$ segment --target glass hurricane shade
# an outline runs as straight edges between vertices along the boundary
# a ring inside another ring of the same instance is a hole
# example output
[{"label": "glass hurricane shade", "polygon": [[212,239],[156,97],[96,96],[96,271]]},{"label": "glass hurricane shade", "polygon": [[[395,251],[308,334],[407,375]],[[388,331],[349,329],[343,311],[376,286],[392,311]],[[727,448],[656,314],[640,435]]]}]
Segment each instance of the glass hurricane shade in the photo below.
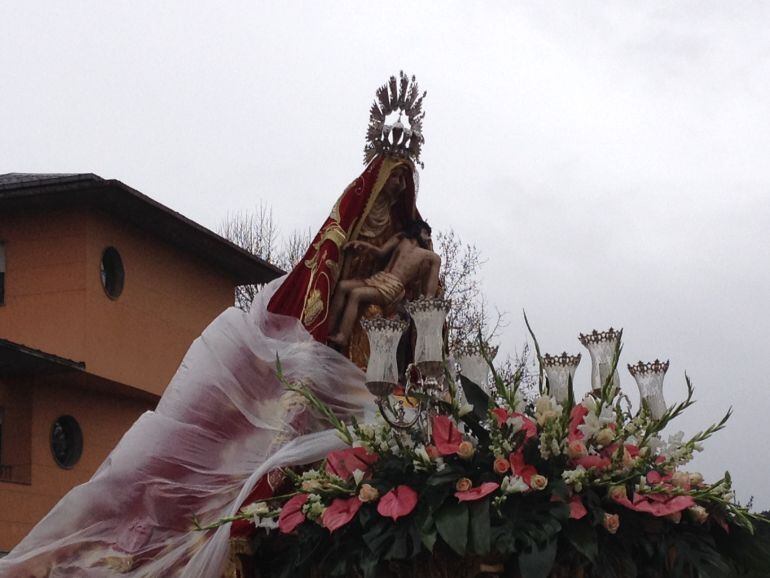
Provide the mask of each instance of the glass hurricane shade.
[{"label": "glass hurricane shade", "polygon": [[408,302],[406,308],[415,323],[416,331],[416,338],[414,360],[422,372],[425,367],[438,365],[443,363],[443,328],[447,314],[451,305],[450,301],[437,298],[431,299],[420,299]]},{"label": "glass hurricane shade", "polygon": [[408,324],[406,321],[385,319],[380,317],[369,319],[362,319],[361,324],[368,336],[370,351],[366,374],[366,385],[373,394],[380,397],[388,394],[394,385],[398,383],[397,348],[402,335]]},{"label": "glass hurricane shade", "polygon": [[[453,352],[453,356],[459,367],[459,373],[474,383],[489,391],[488,381],[489,371],[489,366],[478,344],[467,344],[459,347]],[[490,347],[486,346],[485,351],[490,361],[494,359],[498,351],[498,347]]]},{"label": "glass hurricane shade", "polygon": [[[591,385],[593,390],[600,390],[607,379],[612,368],[613,358],[617,347],[622,335],[622,330],[615,330],[611,327],[609,330],[601,332],[594,330],[590,333],[586,335],[580,333],[579,338],[580,342],[588,349],[591,359],[592,364],[591,375]],[[612,383],[614,388],[620,388],[620,383],[619,376],[616,369],[612,377]]]},{"label": "glass hurricane shade", "polygon": [[574,378],[575,372],[581,360],[581,355],[579,354],[572,356],[564,352],[560,355],[554,356],[547,354],[543,357],[543,365],[548,381],[549,394],[554,397],[557,402],[561,404],[567,401],[569,394],[569,381]]},{"label": "glass hurricane shade", "polygon": [[669,367],[669,361],[661,362],[657,359],[653,362],[644,363],[640,361],[634,365],[628,365],[628,369],[635,380],[639,389],[641,401],[646,404],[653,419],[659,420],[666,412],[667,408],[663,394],[663,383],[665,375]]}]

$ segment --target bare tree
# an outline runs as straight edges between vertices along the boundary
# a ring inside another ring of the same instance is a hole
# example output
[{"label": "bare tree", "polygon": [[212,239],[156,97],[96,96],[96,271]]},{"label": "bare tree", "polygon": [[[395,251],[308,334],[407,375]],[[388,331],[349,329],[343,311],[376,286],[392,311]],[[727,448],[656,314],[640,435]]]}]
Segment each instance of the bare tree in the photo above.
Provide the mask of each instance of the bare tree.
[{"label": "bare tree", "polygon": [[[479,337],[488,345],[497,340],[500,331],[505,325],[505,315],[497,311],[491,314],[480,283],[480,272],[484,262],[479,249],[473,244],[464,243],[453,229],[436,233],[435,249],[442,258],[442,265],[440,279],[444,292],[444,298],[452,300],[452,307],[447,317],[449,350],[454,350],[461,346],[478,342]],[[529,345],[525,344],[521,350],[498,360],[495,364],[498,375],[507,383],[512,382],[516,374],[520,374],[522,392],[529,396],[535,391],[536,379],[537,374],[530,357]]]},{"label": "bare tree", "polygon": [[[304,254],[311,240],[309,229],[304,232],[294,231],[282,238],[274,219],[272,209],[261,202],[253,212],[243,211],[229,213],[216,229],[218,233],[240,247],[286,271],[291,270]],[[235,305],[247,311],[260,288],[260,285],[241,285],[236,288]]]}]

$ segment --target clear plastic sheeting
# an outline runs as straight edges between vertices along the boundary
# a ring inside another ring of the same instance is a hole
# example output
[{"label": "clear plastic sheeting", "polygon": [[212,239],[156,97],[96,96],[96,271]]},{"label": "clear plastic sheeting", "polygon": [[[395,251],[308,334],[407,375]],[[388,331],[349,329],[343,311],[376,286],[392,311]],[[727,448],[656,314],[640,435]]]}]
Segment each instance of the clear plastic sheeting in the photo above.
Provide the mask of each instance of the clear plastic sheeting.
[{"label": "clear plastic sheeting", "polygon": [[0,576],[103,577],[118,575],[136,577],[220,577],[228,554],[230,525],[203,532],[193,530],[194,515],[203,525],[236,513],[263,475],[278,467],[315,462],[343,444],[332,430],[305,432],[320,426],[309,419],[297,420],[297,399],[288,394],[275,375],[277,355],[287,380],[303,380],[342,417],[371,412],[373,399],[364,386],[364,373],[345,357],[313,339],[296,319],[267,312],[266,305],[280,283],[279,279],[260,291],[249,314],[231,307],[212,322],[191,347],[155,411],[143,414],[124,436],[90,481],[70,491],[8,556],[0,560]]}]

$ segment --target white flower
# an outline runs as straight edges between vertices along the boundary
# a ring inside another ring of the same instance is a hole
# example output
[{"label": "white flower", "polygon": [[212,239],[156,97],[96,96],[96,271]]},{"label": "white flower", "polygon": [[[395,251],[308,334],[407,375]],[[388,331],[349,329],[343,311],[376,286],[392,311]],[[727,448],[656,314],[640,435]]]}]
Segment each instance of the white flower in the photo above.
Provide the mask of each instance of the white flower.
[{"label": "white flower", "polygon": [[458,409],[458,413],[460,417],[464,416],[468,414],[474,410],[473,405],[469,403],[465,403],[460,405]]},{"label": "white flower", "polygon": [[595,400],[589,396],[581,404],[589,410],[588,414],[584,418],[584,423],[578,426],[578,428],[587,440],[593,437],[602,429],[607,425],[615,422],[615,416],[612,407],[606,406],[602,407],[601,411],[597,414],[598,407]]},{"label": "white flower", "polygon": [[270,510],[266,502],[255,502],[241,508],[242,513],[248,516],[258,517],[267,514]]},{"label": "white flower", "polygon": [[587,471],[583,466],[578,466],[573,470],[565,470],[562,474],[562,478],[568,485],[572,485],[577,492],[582,491],[582,487],[586,477]]},{"label": "white flower", "polygon": [[364,478],[365,472],[359,469],[355,469],[352,473],[353,478],[355,482],[356,486],[358,486]]},{"label": "white flower", "polygon": [[529,486],[525,483],[521,477],[517,476],[505,476],[501,483],[501,491],[506,494],[520,493],[528,490]]},{"label": "white flower", "polygon": [[258,527],[260,527],[268,531],[278,528],[278,521],[274,518],[267,517],[259,519],[259,523],[255,524]]},{"label": "white flower", "polygon": [[515,433],[522,429],[523,425],[523,419],[519,417],[509,416],[506,421],[506,423],[511,429],[513,433]]}]

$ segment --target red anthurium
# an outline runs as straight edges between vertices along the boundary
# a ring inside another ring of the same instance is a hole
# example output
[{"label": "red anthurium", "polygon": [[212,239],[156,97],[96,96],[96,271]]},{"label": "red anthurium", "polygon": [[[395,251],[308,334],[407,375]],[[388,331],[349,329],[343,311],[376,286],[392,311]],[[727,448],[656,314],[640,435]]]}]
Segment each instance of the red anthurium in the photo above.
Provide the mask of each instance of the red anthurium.
[{"label": "red anthurium", "polygon": [[570,417],[568,441],[581,440],[584,438],[584,434],[578,429],[578,426],[582,425],[585,417],[590,411],[584,406],[578,403],[571,411]]},{"label": "red anthurium", "polygon": [[355,516],[361,507],[363,503],[355,496],[348,499],[335,498],[332,502],[326,509],[322,516],[322,525],[332,532],[349,523]]},{"label": "red anthurium", "polygon": [[611,463],[611,459],[597,455],[585,455],[587,456],[580,457],[574,460],[575,464],[579,465],[587,469],[594,468],[598,470],[604,469],[610,467]]},{"label": "red anthurium", "polygon": [[513,474],[519,477],[529,486],[531,478],[538,473],[534,466],[526,464],[524,458],[523,452],[521,449],[518,451],[510,454],[509,458]]},{"label": "red anthurium", "polygon": [[355,447],[329,453],[327,457],[326,471],[330,473],[338,476],[344,480],[350,479],[355,470],[360,470],[366,474],[369,470],[370,465],[376,462],[379,458],[377,454],[369,453],[365,448],[359,447]]},{"label": "red anthurium", "polygon": [[493,482],[486,482],[479,486],[466,491],[456,492],[454,494],[460,502],[467,501],[475,501],[483,498],[497,490],[501,486],[497,483]]},{"label": "red anthurium", "polygon": [[301,524],[306,520],[305,516],[301,509],[310,497],[306,494],[297,494],[285,503],[279,515],[278,523],[280,531],[287,534],[292,532]]},{"label": "red anthurium", "polygon": [[[615,443],[602,450],[601,454],[609,457],[613,456],[618,450],[619,444]],[[630,457],[634,458],[638,456],[640,452],[638,446],[631,444],[625,444],[624,446],[630,456]]]},{"label": "red anthurium", "polygon": [[525,432],[525,441],[537,436],[537,427],[536,423],[529,418],[523,414],[519,413],[512,413],[511,416],[522,420],[522,428]]},{"label": "red anthurium", "polygon": [[451,455],[456,453],[462,440],[461,432],[457,428],[453,420],[447,416],[441,415],[433,416],[432,425],[432,435],[434,444],[438,451],[442,455]]},{"label": "red anthurium", "polygon": [[417,505],[418,497],[417,492],[410,487],[405,485],[401,485],[386,493],[379,501],[377,509],[378,513],[384,517],[391,517],[394,521],[411,513]]},{"label": "red anthurium", "polygon": [[498,426],[504,425],[509,416],[509,412],[503,408],[497,407],[491,410],[492,414],[495,416]]},{"label": "red anthurium", "polygon": [[570,512],[569,518],[579,520],[586,516],[588,512],[584,505],[580,496],[578,495],[573,495],[569,502]]},{"label": "red anthurium", "polygon": [[522,427],[521,429],[525,431],[525,441],[537,436],[537,424],[523,414],[509,411],[503,408],[498,407],[491,410],[496,419],[498,426],[502,427],[506,423],[509,418],[519,418],[522,422]]},{"label": "red anthurium", "polygon": [[657,517],[662,517],[682,511],[695,505],[694,499],[689,496],[671,496],[663,494],[655,494],[645,495],[637,493],[634,496],[633,502],[626,497],[614,497],[615,501],[629,509],[639,512],[648,513]]}]

